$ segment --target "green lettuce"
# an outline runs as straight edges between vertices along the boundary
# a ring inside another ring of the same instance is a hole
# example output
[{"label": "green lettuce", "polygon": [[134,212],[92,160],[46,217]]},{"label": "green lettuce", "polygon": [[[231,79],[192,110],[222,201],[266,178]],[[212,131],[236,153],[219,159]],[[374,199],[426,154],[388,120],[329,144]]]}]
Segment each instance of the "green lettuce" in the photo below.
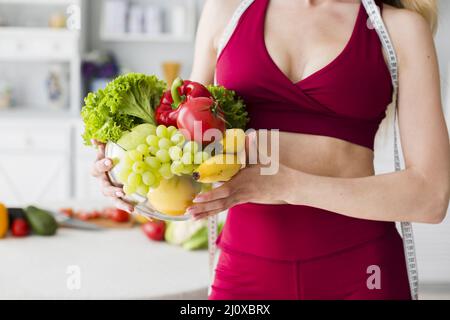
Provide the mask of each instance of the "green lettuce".
[{"label": "green lettuce", "polygon": [[215,86],[211,85],[207,87],[209,91],[213,97],[219,104],[225,116],[227,128],[239,128],[245,130],[246,126],[249,121],[249,118],[244,101],[237,95],[235,91],[229,90],[222,86]]},{"label": "green lettuce", "polygon": [[124,132],[128,131],[139,124],[145,123],[156,124],[154,116],[154,112],[166,87],[166,83],[160,80],[155,76],[149,76],[144,74],[134,73],[130,73],[118,77],[109,83],[106,88],[93,93],[89,93],[85,100],[85,104],[81,111],[81,116],[85,126],[85,130],[82,136],[86,145],[91,145],[91,140],[94,139],[104,143],[108,141],[117,142]]}]

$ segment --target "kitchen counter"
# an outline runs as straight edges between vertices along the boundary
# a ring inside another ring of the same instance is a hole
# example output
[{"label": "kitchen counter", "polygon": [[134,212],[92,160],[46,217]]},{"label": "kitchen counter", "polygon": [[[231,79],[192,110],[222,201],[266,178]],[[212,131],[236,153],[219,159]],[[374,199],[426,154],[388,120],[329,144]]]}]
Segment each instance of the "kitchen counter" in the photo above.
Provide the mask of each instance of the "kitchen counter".
[{"label": "kitchen counter", "polygon": [[[205,299],[208,282],[208,264],[206,251],[186,251],[179,247],[169,245],[163,242],[149,241],[139,228],[96,231],[85,231],[59,228],[57,236],[51,237],[30,236],[25,238],[8,238],[0,240],[0,299],[139,299]],[[80,281],[76,280],[78,273]]]}]

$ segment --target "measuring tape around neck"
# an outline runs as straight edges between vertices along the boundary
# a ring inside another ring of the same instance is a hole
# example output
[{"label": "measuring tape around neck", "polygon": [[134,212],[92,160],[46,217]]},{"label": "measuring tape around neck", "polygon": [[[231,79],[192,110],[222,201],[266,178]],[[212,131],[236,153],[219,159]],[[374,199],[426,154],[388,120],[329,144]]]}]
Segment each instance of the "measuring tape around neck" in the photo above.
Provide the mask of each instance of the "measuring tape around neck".
[{"label": "measuring tape around neck", "polygon": [[[398,144],[397,114],[398,90],[399,85],[398,78],[398,62],[395,50],[382,18],[380,11],[374,0],[361,0],[370,20],[378,35],[387,56],[389,69],[391,75],[394,91],[393,95],[394,113],[394,159],[395,171],[401,171],[400,151]],[[414,301],[418,299],[418,277],[417,262],[412,225],[410,222],[401,222],[401,229],[409,283],[411,292],[411,297]],[[218,225],[218,217],[216,215],[208,217],[208,232],[210,283],[212,284],[214,273],[214,269],[217,249],[216,245]],[[220,42],[217,55],[219,56],[221,52],[226,45],[233,33],[241,16],[255,0],[243,0],[235,12],[230,22],[225,29]],[[216,77],[214,76],[216,85]]]}]

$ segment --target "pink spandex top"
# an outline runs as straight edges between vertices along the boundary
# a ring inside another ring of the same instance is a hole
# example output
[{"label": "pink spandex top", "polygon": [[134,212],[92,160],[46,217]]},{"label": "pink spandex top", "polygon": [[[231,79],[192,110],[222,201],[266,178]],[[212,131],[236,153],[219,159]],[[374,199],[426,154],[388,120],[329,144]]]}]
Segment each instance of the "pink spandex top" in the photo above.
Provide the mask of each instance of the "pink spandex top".
[{"label": "pink spandex top", "polygon": [[[351,37],[342,52],[331,62],[323,68],[297,83],[293,83],[277,66],[271,58],[265,45],[264,34],[265,18],[269,0],[255,0],[241,17],[231,37],[218,58],[216,70],[216,79],[219,84],[236,91],[246,102],[251,120],[248,127],[255,129],[277,129],[283,131],[332,137],[373,149],[374,137],[392,99],[393,89],[389,70],[385,62],[380,41],[375,30],[367,25],[368,16],[361,4]],[[217,242],[220,247],[267,257],[286,260],[297,259],[306,259],[336,251],[374,238],[395,227],[394,223],[371,221],[351,218],[321,209],[303,206],[283,205],[263,205],[248,203],[230,208],[224,229]],[[382,2],[376,1],[381,9]]]}]

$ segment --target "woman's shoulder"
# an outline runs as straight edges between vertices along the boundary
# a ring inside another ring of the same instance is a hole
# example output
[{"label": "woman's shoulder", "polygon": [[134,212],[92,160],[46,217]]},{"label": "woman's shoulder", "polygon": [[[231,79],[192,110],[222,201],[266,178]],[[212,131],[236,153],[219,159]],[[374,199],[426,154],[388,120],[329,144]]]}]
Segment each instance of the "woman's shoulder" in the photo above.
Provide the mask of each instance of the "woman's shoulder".
[{"label": "woman's shoulder", "polygon": [[433,44],[433,34],[430,25],[423,16],[416,12],[408,9],[398,8],[385,4],[383,7],[383,18],[392,40],[400,55],[404,57],[414,55],[415,50],[422,50]]},{"label": "woman's shoulder", "polygon": [[211,28],[210,31],[211,32],[216,44],[220,38],[224,30],[231,19],[235,11],[240,4],[241,0],[207,0],[205,3],[202,15],[202,19],[203,19],[209,22],[203,25],[207,25]]}]

